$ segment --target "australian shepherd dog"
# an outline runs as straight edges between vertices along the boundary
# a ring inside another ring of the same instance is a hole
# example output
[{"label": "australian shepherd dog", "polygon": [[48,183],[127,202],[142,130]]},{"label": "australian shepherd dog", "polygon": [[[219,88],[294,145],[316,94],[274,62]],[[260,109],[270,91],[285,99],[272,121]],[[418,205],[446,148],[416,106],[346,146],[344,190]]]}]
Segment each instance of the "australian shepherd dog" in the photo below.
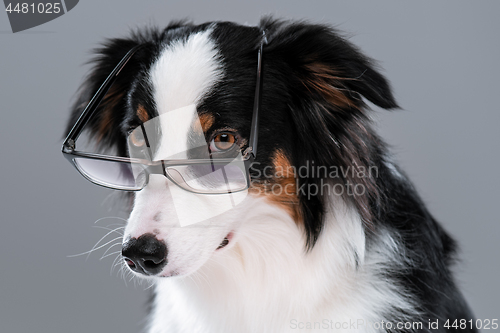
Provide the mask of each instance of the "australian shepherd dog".
[{"label": "australian shepherd dog", "polygon": [[[194,110],[211,153],[233,149],[248,153],[255,107],[257,80],[261,79],[259,95],[258,152],[248,169],[249,183],[244,199],[208,218],[179,227],[179,219],[204,209],[203,200],[218,197],[211,194],[194,194],[181,189],[173,199],[174,176],[150,175],[147,187],[128,193],[130,213],[122,241],[123,266],[139,278],[149,279],[154,285],[147,330],[151,333],[184,332],[216,333],[309,332],[415,332],[474,331],[472,315],[454,280],[451,268],[455,260],[456,243],[429,212],[405,173],[396,165],[385,143],[373,130],[369,103],[384,109],[398,108],[389,84],[373,61],[329,26],[264,18],[257,27],[227,22],[213,22],[197,25],[182,21],[172,23],[164,29],[149,28],[131,33],[129,37],[108,40],[97,52],[91,72],[83,84],[72,112],[68,131],[109,74],[131,49],[140,46],[122,69],[86,126],[99,147],[111,148],[126,157],[130,152],[130,133],[144,124],[165,114],[171,114],[169,121],[156,123],[166,135],[161,145],[172,147],[185,145],[199,129],[194,127],[190,113],[175,113],[180,109]],[[138,147],[144,143],[144,138],[134,137],[131,142]]]}]

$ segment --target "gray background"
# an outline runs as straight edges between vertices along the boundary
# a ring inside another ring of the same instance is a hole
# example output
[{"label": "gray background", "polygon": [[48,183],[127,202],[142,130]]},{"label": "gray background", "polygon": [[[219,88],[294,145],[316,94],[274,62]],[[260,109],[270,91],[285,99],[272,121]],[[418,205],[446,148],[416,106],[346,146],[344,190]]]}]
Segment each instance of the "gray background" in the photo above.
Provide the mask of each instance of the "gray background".
[{"label": "gray background", "polygon": [[315,1],[303,2],[281,1],[228,2],[218,1],[81,1],[72,11],[53,21],[25,32],[12,35],[6,13],[0,13],[0,145],[1,149],[0,246],[0,332],[138,332],[142,326],[148,286],[124,281],[116,270],[110,274],[113,256],[99,260],[105,249],[98,250],[86,260],[85,256],[72,258],[66,256],[89,250],[107,231],[91,227],[121,223],[116,219],[97,220],[104,217],[123,215],[109,209],[112,192],[86,182],[63,158],[60,152],[61,136],[71,101],[88,68],[89,51],[106,37],[125,36],[130,28],[154,22],[161,26],[173,19],[188,17],[199,23],[209,20],[226,20],[255,24],[261,15],[270,13],[283,18],[302,18],[335,25],[351,34],[351,40],[372,57],[379,60],[392,84],[403,111],[377,113],[380,132],[393,147],[401,164],[411,177],[433,213],[460,242],[462,250],[462,263],[456,269],[459,283],[477,317],[483,319],[500,318],[498,277],[499,273],[499,167],[500,117],[497,99],[500,92],[500,19],[500,1],[438,1]]}]

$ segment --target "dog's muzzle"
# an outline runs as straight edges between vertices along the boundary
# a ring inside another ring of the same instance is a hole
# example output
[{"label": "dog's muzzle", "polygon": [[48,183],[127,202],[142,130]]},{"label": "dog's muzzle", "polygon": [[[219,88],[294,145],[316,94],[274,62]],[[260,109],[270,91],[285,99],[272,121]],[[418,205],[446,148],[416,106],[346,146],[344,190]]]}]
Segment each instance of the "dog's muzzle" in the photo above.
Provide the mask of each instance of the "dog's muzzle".
[{"label": "dog's muzzle", "polygon": [[155,275],[159,273],[167,263],[167,246],[163,241],[159,241],[153,234],[145,234],[137,238],[131,238],[122,245],[122,254],[123,258],[130,269],[135,272],[146,275]]}]

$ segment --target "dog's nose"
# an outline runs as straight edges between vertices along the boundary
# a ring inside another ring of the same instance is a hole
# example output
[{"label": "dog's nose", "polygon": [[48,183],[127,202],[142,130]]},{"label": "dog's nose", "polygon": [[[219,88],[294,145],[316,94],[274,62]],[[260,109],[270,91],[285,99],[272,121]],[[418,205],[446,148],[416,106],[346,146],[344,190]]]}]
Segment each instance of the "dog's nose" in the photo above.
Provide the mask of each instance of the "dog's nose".
[{"label": "dog's nose", "polygon": [[159,273],[167,263],[167,248],[165,243],[159,240],[152,234],[145,234],[137,238],[131,238],[122,245],[122,255],[125,261],[131,270],[146,275],[154,275]]}]

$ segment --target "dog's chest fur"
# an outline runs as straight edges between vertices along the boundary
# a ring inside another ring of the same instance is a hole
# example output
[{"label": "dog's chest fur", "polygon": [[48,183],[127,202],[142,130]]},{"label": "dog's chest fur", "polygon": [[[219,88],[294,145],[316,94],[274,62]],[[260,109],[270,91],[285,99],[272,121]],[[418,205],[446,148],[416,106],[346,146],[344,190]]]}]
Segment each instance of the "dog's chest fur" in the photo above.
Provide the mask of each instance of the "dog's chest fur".
[{"label": "dog's chest fur", "polygon": [[413,320],[418,317],[411,300],[404,293],[404,288],[382,274],[389,269],[398,269],[400,257],[397,241],[387,232],[382,232],[373,248],[365,249],[365,237],[359,214],[338,201],[335,212],[328,212],[328,222],[323,234],[312,251],[306,253],[303,246],[304,240],[303,233],[286,212],[271,205],[261,205],[258,213],[248,215],[241,230],[244,236],[223,257],[212,258],[202,269],[187,277],[158,281],[151,316],[150,333],[175,332],[285,332],[308,331],[312,328],[327,332],[348,332],[354,328],[358,332],[372,332],[379,331],[373,325],[382,321],[403,322],[407,320],[405,313],[413,313]]}]

